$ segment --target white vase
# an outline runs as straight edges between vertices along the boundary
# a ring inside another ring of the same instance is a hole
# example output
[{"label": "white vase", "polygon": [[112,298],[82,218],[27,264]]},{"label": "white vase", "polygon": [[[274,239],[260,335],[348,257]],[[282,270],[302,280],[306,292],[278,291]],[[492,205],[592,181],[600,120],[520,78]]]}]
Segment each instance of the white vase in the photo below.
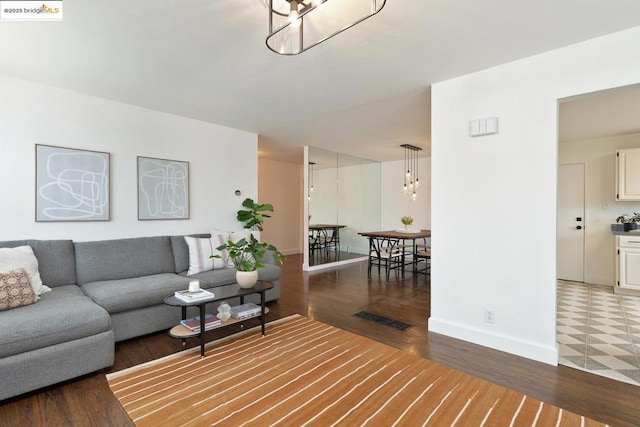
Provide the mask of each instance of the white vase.
[{"label": "white vase", "polygon": [[229,319],[231,317],[230,308],[229,304],[227,302],[223,302],[218,306],[217,311],[218,311],[217,316],[221,321],[225,321]]},{"label": "white vase", "polygon": [[236,280],[238,284],[239,284],[241,288],[250,288],[254,286],[258,279],[258,270],[252,271],[236,271]]}]

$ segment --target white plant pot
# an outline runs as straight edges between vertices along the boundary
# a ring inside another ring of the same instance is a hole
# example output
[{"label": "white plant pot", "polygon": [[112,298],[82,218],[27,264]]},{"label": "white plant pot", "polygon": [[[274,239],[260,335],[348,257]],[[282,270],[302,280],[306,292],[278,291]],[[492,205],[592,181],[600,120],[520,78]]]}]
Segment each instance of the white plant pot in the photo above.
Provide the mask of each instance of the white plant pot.
[{"label": "white plant pot", "polygon": [[238,284],[239,284],[241,288],[250,288],[254,286],[258,279],[258,270],[246,272],[244,271],[236,271],[236,280]]}]

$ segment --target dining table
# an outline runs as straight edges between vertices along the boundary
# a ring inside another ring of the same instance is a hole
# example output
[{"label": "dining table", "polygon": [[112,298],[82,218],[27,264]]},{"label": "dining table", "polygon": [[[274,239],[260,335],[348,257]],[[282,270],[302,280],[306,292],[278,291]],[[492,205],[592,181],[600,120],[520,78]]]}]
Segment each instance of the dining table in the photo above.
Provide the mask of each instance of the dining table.
[{"label": "dining table", "polygon": [[312,255],[314,250],[317,249],[333,247],[336,252],[340,252],[340,240],[339,233],[340,229],[345,228],[347,225],[333,224],[309,224],[310,240],[310,255]]},{"label": "dining table", "polygon": [[427,230],[423,229],[419,230],[407,229],[400,229],[396,230],[360,232],[358,234],[369,239],[370,255],[376,245],[374,240],[378,239],[397,240],[402,245],[406,245],[407,241],[411,241],[411,254],[412,272],[415,276],[417,272],[418,250],[418,245],[417,241],[421,239],[431,238],[431,230]]}]

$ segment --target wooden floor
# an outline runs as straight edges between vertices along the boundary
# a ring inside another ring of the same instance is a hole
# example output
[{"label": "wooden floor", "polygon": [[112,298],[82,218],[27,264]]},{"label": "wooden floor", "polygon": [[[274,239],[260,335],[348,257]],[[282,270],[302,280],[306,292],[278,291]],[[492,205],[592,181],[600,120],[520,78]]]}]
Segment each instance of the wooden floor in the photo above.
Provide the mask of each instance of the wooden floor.
[{"label": "wooden floor", "polygon": [[[415,281],[408,275],[404,280],[393,276],[388,284],[374,273],[371,280],[367,280],[366,263],[357,263],[338,268],[309,273],[302,272],[300,267],[302,260],[300,256],[290,256],[283,267],[281,299],[270,304],[269,320],[298,313],[450,366],[478,377],[523,393],[543,401],[615,426],[640,426],[640,388],[562,366],[554,367],[428,332],[427,325],[430,303],[430,285],[428,276],[421,276]],[[169,337],[164,331],[117,344],[115,366],[109,369],[0,403],[0,426],[129,426],[133,425],[108,388],[105,374],[171,354],[181,349],[180,341]],[[352,315],[361,309],[411,324],[411,328],[402,332]],[[231,327],[222,331],[215,331],[208,334],[210,341],[232,332]],[[193,339],[190,346],[196,346],[197,342]]]}]

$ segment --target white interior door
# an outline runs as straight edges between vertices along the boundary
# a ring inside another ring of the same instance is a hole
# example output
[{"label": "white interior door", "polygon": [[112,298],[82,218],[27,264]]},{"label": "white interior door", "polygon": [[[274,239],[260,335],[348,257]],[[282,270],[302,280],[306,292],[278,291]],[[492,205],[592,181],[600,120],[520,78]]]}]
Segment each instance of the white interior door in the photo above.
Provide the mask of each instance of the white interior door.
[{"label": "white interior door", "polygon": [[557,224],[557,279],[584,282],[584,244],[585,236],[584,199],[585,188],[584,183],[584,164],[568,164],[559,166],[558,177],[558,201]]}]

